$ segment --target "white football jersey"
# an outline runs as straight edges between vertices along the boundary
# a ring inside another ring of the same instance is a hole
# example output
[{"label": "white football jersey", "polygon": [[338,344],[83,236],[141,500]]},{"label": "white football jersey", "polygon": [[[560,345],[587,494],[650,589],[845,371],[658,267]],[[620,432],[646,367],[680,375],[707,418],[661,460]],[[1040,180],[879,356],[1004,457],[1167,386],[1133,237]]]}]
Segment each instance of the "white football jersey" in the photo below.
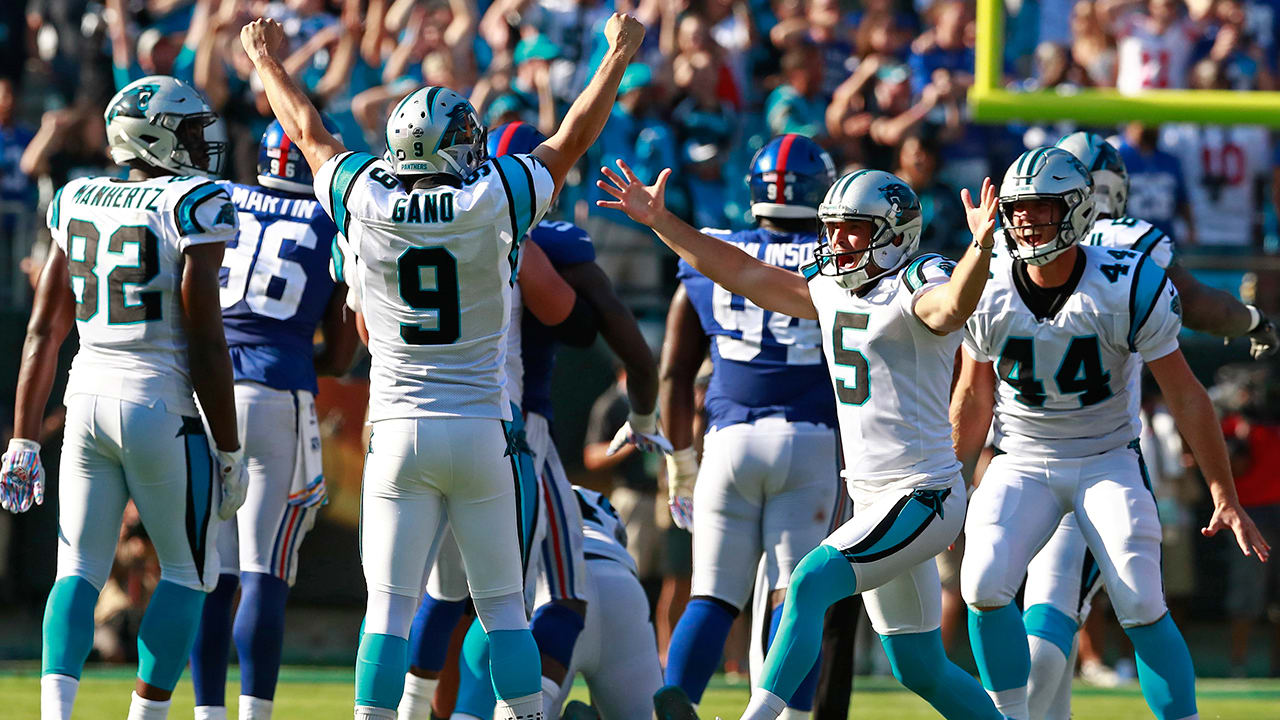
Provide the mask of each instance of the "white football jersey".
[{"label": "white football jersey", "polygon": [[55,243],[66,254],[75,298],[79,349],[72,365],[66,395],[98,394],[152,407],[162,400],[169,412],[185,415],[196,415],[187,356],[187,342],[181,315],[181,287],[184,250],[195,244],[224,243],[236,237],[238,216],[226,191],[213,182],[199,178],[171,176],[134,182],[98,176],[73,180],[56,193],[47,211],[47,223]]},{"label": "white football jersey", "polygon": [[1118,58],[1117,89],[1124,94],[1133,93],[1148,89],[1184,88],[1192,51],[1199,36],[1196,24],[1187,18],[1179,19],[1166,31],[1158,34],[1151,19],[1142,12],[1131,12],[1120,19],[1116,30]]},{"label": "white football jersey", "polygon": [[[522,345],[522,321],[523,307],[521,289],[518,282],[511,288],[512,294],[508,322],[508,328],[505,353],[506,353],[504,370],[507,393],[511,402],[518,407],[523,407],[523,368]],[[519,270],[517,265],[517,275]]]},{"label": "white football jersey", "polygon": [[1175,249],[1173,241],[1167,234],[1147,221],[1131,217],[1098,219],[1084,239],[1084,244],[1116,249],[1132,250],[1140,255],[1148,255],[1161,268],[1167,270],[1175,258]]},{"label": "white football jersey", "polygon": [[966,324],[964,350],[979,362],[994,362],[997,379],[993,443],[1004,452],[1055,457],[1085,457],[1118,448],[1139,437],[1140,424],[1132,394],[1138,390],[1133,378],[1141,369],[1140,361],[1160,359],[1178,349],[1181,314],[1178,294],[1158,264],[1134,251],[1081,245],[1086,263],[1075,290],[1052,317],[1041,321],[1030,311],[1014,283],[1015,263],[996,263],[977,309]]},{"label": "white football jersey", "polygon": [[444,185],[412,191],[403,187],[386,162],[367,153],[347,152],[329,159],[315,176],[317,197],[345,236],[359,261],[351,271],[359,273],[360,302],[370,336],[371,370],[370,421],[410,417],[451,416],[511,419],[504,368],[513,289],[516,279],[519,242],[547,210],[554,188],[553,178],[540,160],[528,155],[509,155],[488,161],[458,187]]},{"label": "white football jersey", "polygon": [[1262,199],[1257,196],[1257,181],[1268,177],[1271,170],[1271,155],[1267,130],[1258,126],[1210,126],[1176,125],[1165,128],[1160,140],[1166,150],[1178,157],[1183,171],[1191,204],[1197,244],[1245,246],[1251,244],[1255,218],[1261,210]]},{"label": "white football jersey", "polygon": [[598,557],[611,559],[629,568],[633,573],[637,572],[635,561],[626,548],[627,537],[625,527],[615,510],[604,495],[598,492],[578,486],[573,486],[583,521],[583,552],[587,559]]},{"label": "white football jersey", "polygon": [[914,302],[924,292],[947,281],[955,264],[940,255],[922,255],[897,272],[881,278],[863,297],[840,286],[834,277],[819,274],[817,263],[803,267],[811,298],[818,312],[824,351],[836,395],[839,430],[845,460],[843,474],[851,492],[948,485],[960,468],[953,449],[948,412],[955,354],[961,340],[960,332],[939,336],[930,331],[914,314]]}]

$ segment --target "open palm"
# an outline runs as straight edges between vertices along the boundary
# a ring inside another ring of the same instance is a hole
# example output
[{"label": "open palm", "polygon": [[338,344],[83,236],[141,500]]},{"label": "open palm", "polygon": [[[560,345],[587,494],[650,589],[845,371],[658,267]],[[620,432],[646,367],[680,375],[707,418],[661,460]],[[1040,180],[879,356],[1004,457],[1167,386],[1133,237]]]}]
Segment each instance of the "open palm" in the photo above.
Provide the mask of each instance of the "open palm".
[{"label": "open palm", "polygon": [[660,172],[655,183],[646,187],[623,160],[619,159],[616,163],[622,172],[622,176],[607,166],[601,168],[601,173],[610,181],[597,180],[596,185],[615,200],[596,200],[599,207],[621,210],[633,220],[641,224],[650,225],[665,209],[665,186],[671,174],[670,168]]},{"label": "open palm", "polygon": [[975,207],[968,189],[963,189],[961,193],[963,203],[965,210],[967,222],[975,240],[985,247],[991,244],[995,225],[998,202],[997,190],[990,177],[984,178],[980,194],[980,202]]}]

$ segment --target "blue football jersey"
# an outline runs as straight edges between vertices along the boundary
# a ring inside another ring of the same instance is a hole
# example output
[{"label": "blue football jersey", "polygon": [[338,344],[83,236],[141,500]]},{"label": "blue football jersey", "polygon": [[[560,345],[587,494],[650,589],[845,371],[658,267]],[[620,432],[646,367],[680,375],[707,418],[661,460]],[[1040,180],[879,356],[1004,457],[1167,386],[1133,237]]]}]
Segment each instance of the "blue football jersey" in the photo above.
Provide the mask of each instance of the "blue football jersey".
[{"label": "blue football jersey", "polygon": [[[714,429],[770,416],[781,416],[793,422],[810,422],[836,428],[835,398],[823,355],[821,330],[816,320],[799,319],[763,309],[717,285],[682,260],[677,273],[710,341],[713,372],[706,397],[709,427]],[[712,230],[706,232],[734,244],[763,262],[794,271],[811,261],[819,238],[814,234],[784,234],[759,228],[734,233]]]},{"label": "blue football jersey", "polygon": [[335,286],[327,268],[336,227],[319,203],[312,197],[257,186],[224,183],[238,212],[239,236],[227,244],[220,273],[220,296],[225,328],[236,380],[249,380],[282,390],[318,390],[313,361],[313,338],[317,326],[323,317]]},{"label": "blue football jersey", "polygon": [[[521,348],[524,366],[524,386],[522,406],[525,412],[533,412],[550,419],[552,414],[551,383],[557,343],[550,329],[526,312],[523,317],[521,329]],[[585,231],[570,222],[543,220],[533,230],[528,237],[545,253],[556,268],[595,260],[595,252],[591,239]]]}]

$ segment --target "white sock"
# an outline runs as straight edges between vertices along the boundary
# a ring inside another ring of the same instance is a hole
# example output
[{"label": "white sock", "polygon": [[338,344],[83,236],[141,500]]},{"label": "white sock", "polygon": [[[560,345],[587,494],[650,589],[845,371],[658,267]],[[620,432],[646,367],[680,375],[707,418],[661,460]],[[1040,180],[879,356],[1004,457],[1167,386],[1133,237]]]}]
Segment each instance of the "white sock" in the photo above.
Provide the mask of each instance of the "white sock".
[{"label": "white sock", "polygon": [[494,716],[494,720],[543,720],[543,713],[542,692],[535,693],[515,698],[505,699],[497,698]]},{"label": "white sock", "polygon": [[1027,686],[998,691],[986,690],[998,710],[1010,720],[1029,720],[1030,716],[1028,705]]},{"label": "white sock", "polygon": [[360,705],[356,705],[354,711],[354,716],[355,720],[396,720],[396,711],[391,709]]},{"label": "white sock", "polygon": [[239,695],[238,712],[239,720],[271,720],[273,705],[273,700],[244,695]]},{"label": "white sock", "polygon": [[430,720],[431,710],[431,703],[439,680],[423,678],[411,673],[406,673],[404,689],[397,713],[398,720]]},{"label": "white sock", "polygon": [[74,703],[78,689],[79,680],[68,675],[56,674],[46,674],[41,677],[41,720],[70,720]]},{"label": "white sock", "polygon": [[227,720],[227,708],[223,705],[218,706],[196,706],[194,709],[194,720]]},{"label": "white sock", "polygon": [[560,698],[560,684],[548,677],[542,675],[541,680],[544,718],[551,718],[558,717],[557,711]]},{"label": "white sock", "polygon": [[473,715],[459,712],[455,712],[450,716],[450,720],[482,720],[482,719]]},{"label": "white sock", "polygon": [[171,701],[161,701],[144,699],[135,692],[133,692],[129,710],[127,720],[166,720],[171,703]]},{"label": "white sock", "polygon": [[1028,706],[1031,720],[1046,720],[1056,697],[1058,696],[1061,682],[1070,682],[1069,678],[1064,679],[1068,659],[1057,645],[1039,636],[1029,635],[1028,640],[1030,651],[1031,667],[1028,685]]},{"label": "white sock", "polygon": [[753,688],[749,702],[740,720],[776,720],[786,708],[786,703],[783,699],[763,688]]},{"label": "white sock", "polygon": [[809,720],[811,713],[808,711],[803,711],[789,707],[786,707],[779,716],[779,720]]},{"label": "white sock", "polygon": [[1063,678],[1059,684],[1058,691],[1046,713],[1045,720],[1071,720],[1072,687],[1078,655],[1078,642],[1073,641],[1072,649],[1065,666]]}]

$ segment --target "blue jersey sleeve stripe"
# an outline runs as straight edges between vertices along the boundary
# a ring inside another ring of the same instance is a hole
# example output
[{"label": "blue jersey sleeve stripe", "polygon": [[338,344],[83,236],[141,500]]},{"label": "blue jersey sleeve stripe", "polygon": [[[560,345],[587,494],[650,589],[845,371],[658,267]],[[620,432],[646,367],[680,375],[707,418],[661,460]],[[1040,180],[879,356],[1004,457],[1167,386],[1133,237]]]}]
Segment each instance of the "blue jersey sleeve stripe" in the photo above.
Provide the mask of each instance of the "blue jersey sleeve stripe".
[{"label": "blue jersey sleeve stripe", "polygon": [[820,269],[819,262],[815,261],[801,267],[800,270],[803,276],[806,280],[810,280],[818,274]]},{"label": "blue jersey sleeve stripe", "polygon": [[493,166],[497,173],[506,196],[509,219],[513,236],[513,243],[518,244],[524,233],[520,227],[518,220],[515,200],[513,196],[511,184],[505,174],[502,161],[505,158],[498,158],[493,162]]},{"label": "blue jersey sleeve stripe", "polygon": [[1144,256],[1149,255],[1161,240],[1165,238],[1165,233],[1153,226],[1135,241],[1131,247],[1132,250]]},{"label": "blue jersey sleeve stripe", "polygon": [[377,159],[368,153],[354,152],[340,161],[334,173],[330,189],[330,199],[333,210],[335,223],[344,235],[348,233],[349,219],[346,203],[353,188],[355,179]]},{"label": "blue jersey sleeve stripe", "polygon": [[499,168],[499,173],[507,189],[508,196],[512,203],[511,214],[516,239],[523,237],[531,227],[534,215],[533,190],[532,178],[527,168],[518,159],[508,156],[497,158],[495,165]]},{"label": "blue jersey sleeve stripe", "polygon": [[181,197],[175,207],[175,223],[182,236],[206,232],[197,219],[195,210],[204,201],[222,191],[218,185],[208,182],[197,186]]},{"label": "blue jersey sleeve stripe", "polygon": [[1148,255],[1144,255],[1138,262],[1131,288],[1129,304],[1131,323],[1128,339],[1129,350],[1137,353],[1137,338],[1139,333],[1151,314],[1167,280],[1165,272]]}]

